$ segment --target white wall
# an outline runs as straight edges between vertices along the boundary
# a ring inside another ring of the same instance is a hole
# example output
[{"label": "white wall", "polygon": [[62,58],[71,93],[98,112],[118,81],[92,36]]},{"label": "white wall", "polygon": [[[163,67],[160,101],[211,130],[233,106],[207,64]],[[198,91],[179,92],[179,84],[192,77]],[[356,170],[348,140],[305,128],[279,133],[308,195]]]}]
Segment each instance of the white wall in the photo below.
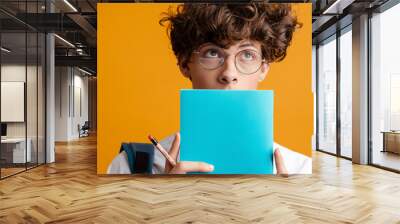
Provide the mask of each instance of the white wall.
[{"label": "white wall", "polygon": [[88,78],[76,68],[68,67],[56,67],[56,80],[55,87],[56,85],[55,98],[55,124],[56,122],[55,141],[67,141],[79,138],[78,128],[78,124],[83,125],[88,119]]},{"label": "white wall", "polygon": [[[20,64],[15,63],[11,64],[3,64],[1,67],[1,78],[2,82],[22,82],[26,83],[26,107],[24,102],[22,109],[22,113],[26,113],[26,121],[20,122],[7,122],[7,138],[25,138],[25,134],[29,140],[31,150],[32,160],[35,163],[37,158],[39,163],[44,163],[44,150],[45,145],[44,138],[44,127],[45,123],[44,118],[44,83],[42,70],[41,66],[36,66],[29,65],[25,68],[25,64]],[[0,110],[6,110],[11,108],[3,108]],[[7,96],[2,95],[2,98]],[[12,113],[14,111],[7,111]]]},{"label": "white wall", "polygon": [[55,141],[68,141],[68,133],[69,125],[68,127],[69,109],[69,95],[68,97],[70,80],[69,69],[66,67],[56,67],[55,70]]},{"label": "white wall", "polygon": [[[88,77],[86,76],[84,77],[80,75],[83,73],[78,73],[78,75],[76,74],[77,70],[74,70],[75,73],[74,78],[74,95],[75,93],[74,100],[75,100],[74,109],[75,113],[73,113],[72,126],[72,130],[71,134],[76,138],[79,134],[77,128],[78,124],[83,125],[85,121],[88,121]],[[80,98],[78,97],[80,94]],[[78,110],[81,109],[81,111]]]},{"label": "white wall", "polygon": [[[32,75],[36,76],[36,67],[32,66],[27,66],[27,69],[24,65],[14,64],[6,64],[1,66],[1,81],[8,82],[13,81],[24,82],[26,83],[26,68],[29,82],[30,85],[36,85],[36,81],[33,83],[31,76]],[[7,137],[25,137],[25,122],[7,122]],[[36,89],[28,88],[27,97],[28,97],[27,102],[31,102],[36,101],[32,99],[34,98],[36,99]],[[37,117],[36,119],[36,114],[28,113],[28,122],[34,121],[36,123]],[[28,129],[34,125],[28,125]],[[36,108],[36,103],[35,105],[30,105]],[[28,130],[28,137],[30,132],[32,131]],[[7,108],[2,108],[0,109],[4,110]],[[29,117],[33,115],[35,117]],[[34,129],[36,130],[36,126]]]},{"label": "white wall", "polygon": [[[20,81],[25,82],[25,77],[26,73],[25,69],[25,65],[11,64],[7,65],[2,65],[1,68],[1,80],[4,81]],[[25,137],[25,123],[23,122],[10,122],[12,123],[7,123],[7,137]],[[2,110],[5,108],[1,108]]]}]

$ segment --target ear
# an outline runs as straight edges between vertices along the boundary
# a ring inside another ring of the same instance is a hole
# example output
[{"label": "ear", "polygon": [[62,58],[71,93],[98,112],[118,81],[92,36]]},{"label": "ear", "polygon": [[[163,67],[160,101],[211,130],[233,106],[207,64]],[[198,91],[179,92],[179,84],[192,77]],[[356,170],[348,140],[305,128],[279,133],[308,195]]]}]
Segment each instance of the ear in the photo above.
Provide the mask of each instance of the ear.
[{"label": "ear", "polygon": [[179,66],[180,71],[184,77],[191,79],[191,78],[188,66],[187,65],[185,66],[182,65],[182,63],[180,63]]},{"label": "ear", "polygon": [[261,72],[259,76],[259,82],[263,81],[264,80],[266,76],[269,71],[269,64],[267,63],[263,63],[261,68]]}]

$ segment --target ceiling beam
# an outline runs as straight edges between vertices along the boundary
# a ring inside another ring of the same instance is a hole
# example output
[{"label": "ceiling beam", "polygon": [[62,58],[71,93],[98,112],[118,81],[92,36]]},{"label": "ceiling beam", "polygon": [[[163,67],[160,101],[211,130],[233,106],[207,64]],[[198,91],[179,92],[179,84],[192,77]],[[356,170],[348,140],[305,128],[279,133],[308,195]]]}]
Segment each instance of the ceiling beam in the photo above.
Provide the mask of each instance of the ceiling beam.
[{"label": "ceiling beam", "polygon": [[58,66],[76,66],[87,67],[94,71],[96,71],[97,65],[97,60],[95,57],[87,56],[55,56],[55,65]]},{"label": "ceiling beam", "polygon": [[90,24],[86,18],[79,14],[68,14],[67,16],[79,26],[88,34],[90,38],[87,39],[87,41],[91,41],[90,45],[92,46],[96,46],[97,32],[96,28],[95,28]]}]

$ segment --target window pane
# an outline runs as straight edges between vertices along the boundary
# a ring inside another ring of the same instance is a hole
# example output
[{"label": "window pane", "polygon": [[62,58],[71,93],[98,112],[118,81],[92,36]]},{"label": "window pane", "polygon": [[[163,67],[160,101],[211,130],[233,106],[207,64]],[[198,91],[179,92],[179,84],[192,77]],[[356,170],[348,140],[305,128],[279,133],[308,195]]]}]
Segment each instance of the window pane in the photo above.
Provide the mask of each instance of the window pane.
[{"label": "window pane", "polygon": [[[45,96],[45,78],[44,74],[45,56],[45,35],[31,27],[27,26],[4,12],[0,12],[0,16],[6,23],[1,24],[0,34],[1,54],[1,87],[2,103],[0,108],[2,115],[2,135],[0,159],[1,178],[26,170],[26,167],[30,168],[44,162],[45,106],[44,102]],[[26,15],[38,18],[32,14],[44,12],[44,0],[36,1],[0,1],[0,7],[8,9],[9,13],[22,17]]]},{"label": "window pane", "polygon": [[26,161],[30,159],[30,141],[26,141],[25,99],[26,83],[26,32],[9,32],[1,34],[1,47],[8,50],[1,50],[1,107],[1,122],[6,130],[2,132],[1,149],[1,172],[2,178],[25,170]]},{"label": "window pane", "polygon": [[319,46],[318,51],[318,105],[319,109],[318,136],[318,148],[327,152],[336,153],[336,41],[334,37],[333,40]]},{"label": "window pane", "polygon": [[39,33],[38,38],[39,38],[38,43],[38,61],[39,59],[38,67],[38,164],[42,164],[45,163],[45,56],[46,58],[45,49],[45,36],[43,33]]},{"label": "window pane", "polygon": [[340,66],[341,70],[340,75],[340,109],[341,131],[341,155],[351,158],[352,156],[352,34],[351,30],[341,35],[340,40]]},{"label": "window pane", "polygon": [[27,109],[27,139],[30,144],[30,149],[31,153],[29,155],[30,157],[27,164],[28,168],[33,167],[37,165],[37,102],[37,59],[37,32],[27,32],[27,49],[28,47],[27,56],[27,92]]}]

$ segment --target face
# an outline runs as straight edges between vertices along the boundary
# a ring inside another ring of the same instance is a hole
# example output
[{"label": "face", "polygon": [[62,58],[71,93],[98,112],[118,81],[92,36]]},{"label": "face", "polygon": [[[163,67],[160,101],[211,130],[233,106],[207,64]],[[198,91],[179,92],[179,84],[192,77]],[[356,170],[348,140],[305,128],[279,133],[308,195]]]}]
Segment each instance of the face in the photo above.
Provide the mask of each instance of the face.
[{"label": "face", "polygon": [[265,77],[268,72],[269,67],[267,63],[262,60],[260,43],[256,41],[243,40],[232,45],[227,49],[223,49],[212,43],[206,43],[200,46],[197,51],[193,52],[186,68],[180,66],[181,71],[184,76],[191,79],[193,89],[222,89],[253,90],[257,89],[258,85]]}]

